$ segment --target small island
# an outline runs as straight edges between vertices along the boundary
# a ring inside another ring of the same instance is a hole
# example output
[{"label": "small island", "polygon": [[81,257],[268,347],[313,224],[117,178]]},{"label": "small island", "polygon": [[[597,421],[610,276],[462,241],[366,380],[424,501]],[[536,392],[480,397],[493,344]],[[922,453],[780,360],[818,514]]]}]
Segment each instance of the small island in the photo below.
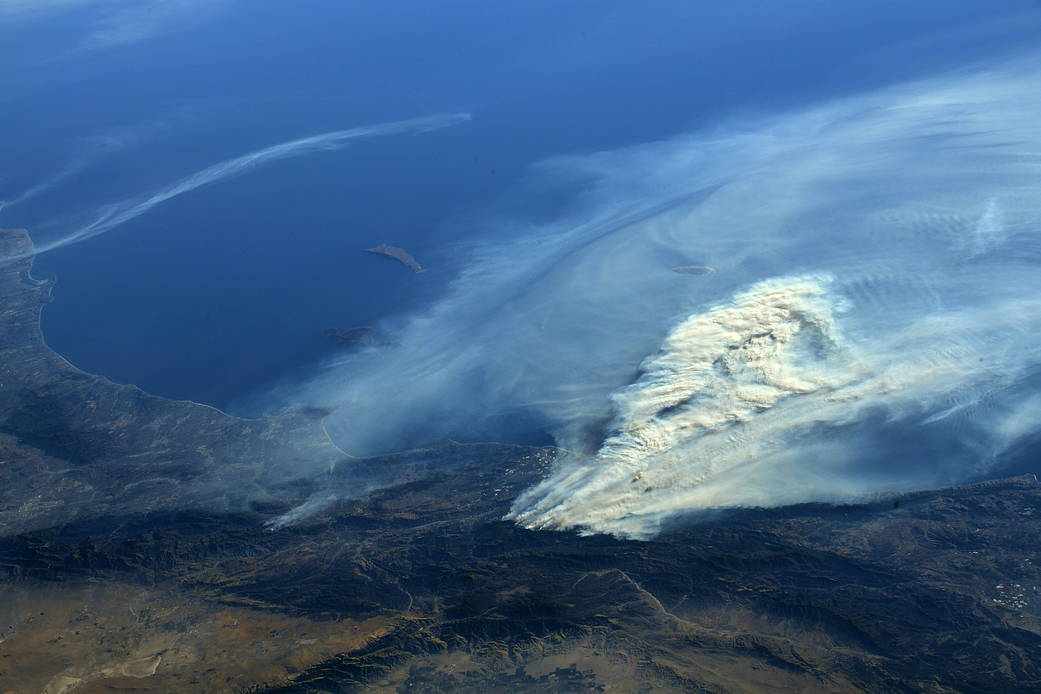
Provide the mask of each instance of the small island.
[{"label": "small island", "polygon": [[397,261],[404,265],[416,273],[425,273],[426,269],[420,265],[410,253],[401,248],[385,244],[381,244],[372,248],[363,249],[365,252],[384,256]]},{"label": "small island", "polygon": [[708,266],[700,266],[692,265],[690,266],[681,266],[673,267],[672,271],[679,274],[694,275],[707,275],[715,273],[715,268]]}]

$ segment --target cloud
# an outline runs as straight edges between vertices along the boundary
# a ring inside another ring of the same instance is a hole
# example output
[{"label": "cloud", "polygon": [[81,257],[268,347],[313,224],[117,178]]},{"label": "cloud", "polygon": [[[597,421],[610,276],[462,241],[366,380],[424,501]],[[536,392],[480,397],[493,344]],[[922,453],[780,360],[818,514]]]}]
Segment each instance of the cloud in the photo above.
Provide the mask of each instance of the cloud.
[{"label": "cloud", "polygon": [[352,140],[365,137],[400,134],[419,134],[469,121],[469,114],[445,114],[335,131],[285,142],[248,153],[207,167],[177,182],[139,198],[132,198],[102,207],[93,216],[93,220],[57,240],[37,246],[33,252],[40,253],[84,241],[107,232],[144,214],[162,203],[200,188],[247,172],[256,168],[282,160],[317,152],[342,149]]},{"label": "cloud", "polygon": [[[962,71],[809,109],[616,151],[553,159],[540,165],[535,174],[584,184],[572,211],[549,225],[513,221],[509,241],[479,244],[445,297],[415,314],[390,319],[381,327],[396,346],[362,351],[329,363],[311,382],[272,397],[335,408],[327,427],[343,449],[362,456],[445,438],[521,439],[546,429],[570,452],[552,478],[520,499],[513,517],[534,527],[578,527],[640,537],[655,533],[665,519],[690,509],[831,499],[957,481],[996,463],[1004,436],[991,417],[1037,387],[1041,286],[1041,134],[1035,126],[1041,116],[1041,63],[1033,57],[970,72]],[[765,361],[731,360],[734,350],[787,332],[796,336]],[[663,434],[663,442],[621,455],[623,439]],[[715,273],[689,276],[671,270],[684,265],[712,266]],[[677,347],[688,328],[701,335],[690,354]],[[663,409],[641,409],[636,393],[654,393]],[[661,383],[672,368],[680,399]]]}]

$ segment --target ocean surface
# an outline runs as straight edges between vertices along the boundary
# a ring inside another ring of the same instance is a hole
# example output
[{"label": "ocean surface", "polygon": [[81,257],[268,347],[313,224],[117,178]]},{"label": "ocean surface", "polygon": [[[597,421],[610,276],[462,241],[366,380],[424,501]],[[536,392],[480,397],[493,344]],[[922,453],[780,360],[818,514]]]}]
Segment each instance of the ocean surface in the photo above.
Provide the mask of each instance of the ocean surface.
[{"label": "ocean surface", "polygon": [[[106,205],[151,195],[204,168],[279,143],[333,131],[446,113],[469,113],[471,121],[433,131],[359,138],[343,148],[280,159],[172,198],[101,235],[46,252],[37,259],[36,276],[57,276],[58,288],[42,319],[48,342],[77,366],[159,394],[246,412],[252,395],[338,355],[324,330],[375,324],[423,307],[446,292],[474,244],[562,214],[587,185],[581,176],[557,177],[539,162],[662,140],[684,132],[708,132],[727,120],[773,114],[963,66],[1037,41],[1041,7],[1025,0],[957,0],[943,3],[766,1],[704,2],[427,2],[333,3],[328,1],[172,3],[92,3],[0,3],[0,199],[8,200],[0,225],[28,228],[41,245],[78,232]],[[422,275],[360,250],[382,243],[405,247],[429,270]]]}]

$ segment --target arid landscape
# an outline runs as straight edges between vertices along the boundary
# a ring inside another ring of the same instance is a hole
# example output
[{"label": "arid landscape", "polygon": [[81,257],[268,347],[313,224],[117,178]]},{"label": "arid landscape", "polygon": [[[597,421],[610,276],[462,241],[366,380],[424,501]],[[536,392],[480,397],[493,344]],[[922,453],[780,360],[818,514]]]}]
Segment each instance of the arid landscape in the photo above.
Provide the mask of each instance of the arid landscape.
[{"label": "arid landscape", "polygon": [[[164,400],[78,371],[43,345],[38,318],[53,286],[31,279],[27,234],[9,231],[0,236],[5,256],[22,250],[26,258],[1,270],[3,409],[0,419],[0,569],[0,692],[490,692],[1029,692],[1041,687],[1041,551],[1041,486],[1031,475],[841,506],[814,504],[679,519],[652,542],[524,529],[503,520],[517,494],[549,474],[558,450],[493,444],[452,444],[359,461],[338,453],[304,417],[262,422],[236,420],[204,406]],[[317,498],[311,512],[286,515]]]}]

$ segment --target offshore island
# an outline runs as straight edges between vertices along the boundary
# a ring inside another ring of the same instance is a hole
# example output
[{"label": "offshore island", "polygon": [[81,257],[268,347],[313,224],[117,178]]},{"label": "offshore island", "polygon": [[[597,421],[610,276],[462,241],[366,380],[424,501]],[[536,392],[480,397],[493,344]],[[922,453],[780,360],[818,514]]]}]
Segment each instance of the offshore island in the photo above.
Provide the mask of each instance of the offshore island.
[{"label": "offshore island", "polygon": [[687,265],[689,266],[677,266],[672,268],[672,271],[678,274],[693,275],[708,275],[713,274],[716,272],[715,268],[709,266]]},{"label": "offshore island", "polygon": [[397,261],[410,269],[416,273],[425,273],[427,270],[417,262],[413,256],[402,248],[385,244],[381,244],[372,248],[363,249],[365,252],[383,256]]}]

